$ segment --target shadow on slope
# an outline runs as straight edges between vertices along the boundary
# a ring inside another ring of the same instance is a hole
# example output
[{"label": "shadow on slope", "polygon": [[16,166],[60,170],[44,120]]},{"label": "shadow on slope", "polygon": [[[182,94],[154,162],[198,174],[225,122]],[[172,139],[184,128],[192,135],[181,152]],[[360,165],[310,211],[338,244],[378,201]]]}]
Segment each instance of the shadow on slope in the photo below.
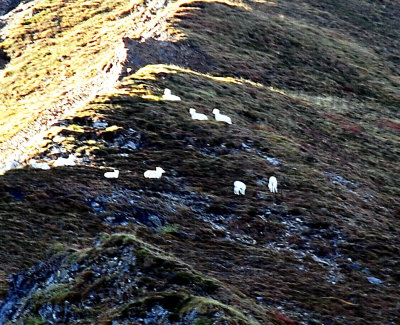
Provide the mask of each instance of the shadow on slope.
[{"label": "shadow on slope", "polygon": [[3,0],[0,4],[0,16],[4,15],[9,12],[15,8],[22,2],[28,2],[32,0]]},{"label": "shadow on slope", "polygon": [[10,58],[9,57],[3,50],[3,49],[0,48],[0,69],[4,69],[5,66],[10,62]]},{"label": "shadow on slope", "polygon": [[121,79],[127,75],[134,73],[141,68],[153,64],[169,64],[184,67],[193,70],[205,73],[211,70],[213,66],[212,59],[209,57],[194,44],[189,41],[172,42],[170,41],[163,41],[150,38],[145,40],[135,39],[124,37],[123,40],[128,52],[124,71],[121,76]]}]

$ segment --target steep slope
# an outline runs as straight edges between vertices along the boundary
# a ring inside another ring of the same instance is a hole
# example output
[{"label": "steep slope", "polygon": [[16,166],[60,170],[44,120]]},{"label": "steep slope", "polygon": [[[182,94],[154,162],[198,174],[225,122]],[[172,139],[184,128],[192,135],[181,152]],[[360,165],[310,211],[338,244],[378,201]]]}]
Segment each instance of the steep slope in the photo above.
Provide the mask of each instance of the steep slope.
[{"label": "steep slope", "polygon": [[[226,324],[234,322],[240,324],[259,324],[247,310],[247,316],[227,304],[233,298],[240,307],[251,307],[247,298],[242,294],[229,290],[226,285],[216,280],[205,277],[191,269],[187,264],[162,251],[156,247],[137,239],[135,235],[115,234],[101,239],[93,249],[71,255],[68,259],[56,258],[33,269],[28,277],[20,276],[9,296],[14,298],[22,292],[25,299],[21,301],[15,300],[13,305],[15,309],[10,311],[20,319],[25,319],[27,323],[74,323],[83,321],[88,324],[133,323],[154,324]],[[258,313],[262,310],[261,306],[252,312]]]},{"label": "steep slope", "polygon": [[151,28],[158,25],[160,21],[157,16],[152,17],[153,13],[164,8],[166,2],[161,0],[128,2],[124,1],[80,1],[76,2],[43,0],[17,11],[17,20],[11,14],[5,21],[9,23],[3,28],[1,37],[3,41],[0,49],[13,61],[0,72],[0,94],[2,110],[0,117],[0,161],[3,172],[12,168],[28,157],[26,153],[32,146],[36,147],[46,130],[66,113],[70,113],[100,93],[111,90],[121,73],[121,64],[126,60],[126,53],[122,39],[126,36],[139,37],[145,29],[151,36]]},{"label": "steep slope", "polygon": [[[29,323],[91,323],[252,324],[399,324],[398,287],[400,273],[399,254],[399,129],[399,20],[400,4],[391,2],[361,1],[307,1],[300,3],[290,1],[246,2],[181,1],[165,3],[152,13],[133,34],[109,32],[110,44],[122,44],[126,55],[115,89],[95,95],[91,101],[52,127],[34,158],[50,165],[59,157],[76,156],[77,166],[37,170],[27,166],[7,172],[0,180],[0,258],[4,300],[0,313],[0,322],[11,318]],[[153,181],[144,179],[143,172],[161,165],[166,171],[165,178]],[[220,124],[211,119],[213,107],[232,117],[233,125]],[[192,121],[188,112],[191,106],[210,117],[209,121]],[[247,184],[246,196],[233,195],[233,183],[237,179]],[[167,102],[161,98],[165,87],[180,96],[182,102]],[[275,195],[268,192],[268,177],[277,176],[280,193]],[[11,278],[9,295],[6,276],[48,259],[26,273]],[[121,171],[117,180],[105,179],[102,174],[115,168]],[[12,59],[4,71],[13,70],[12,40],[3,47]],[[93,14],[94,31],[102,27]],[[103,60],[110,63],[114,53]],[[101,70],[104,64],[89,69]]]}]

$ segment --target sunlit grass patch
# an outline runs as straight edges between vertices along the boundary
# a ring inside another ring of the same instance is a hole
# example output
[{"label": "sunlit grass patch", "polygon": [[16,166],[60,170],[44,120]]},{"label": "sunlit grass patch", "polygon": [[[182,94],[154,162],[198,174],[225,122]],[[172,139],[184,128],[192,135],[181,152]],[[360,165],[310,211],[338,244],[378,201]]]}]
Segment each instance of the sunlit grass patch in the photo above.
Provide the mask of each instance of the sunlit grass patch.
[{"label": "sunlit grass patch", "polygon": [[117,17],[120,13],[132,8],[128,3],[121,1],[85,2],[86,1],[70,2],[59,1],[49,2],[44,1],[39,3],[34,11],[30,11],[22,22],[9,30],[4,41],[1,45],[11,57],[11,62],[2,73],[0,92],[3,100],[2,106],[9,109],[0,111],[0,117],[2,124],[0,131],[0,140],[4,140],[25,127],[36,118],[42,110],[48,108],[72,88],[80,86],[96,75],[101,68],[112,59],[116,46],[129,30],[128,22],[131,17]]}]

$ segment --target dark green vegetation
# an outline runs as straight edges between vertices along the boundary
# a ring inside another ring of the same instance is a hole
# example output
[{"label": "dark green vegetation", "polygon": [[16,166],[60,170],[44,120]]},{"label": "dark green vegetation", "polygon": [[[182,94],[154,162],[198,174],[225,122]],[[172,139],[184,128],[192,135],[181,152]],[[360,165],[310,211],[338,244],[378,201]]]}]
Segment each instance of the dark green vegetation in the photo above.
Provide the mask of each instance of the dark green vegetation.
[{"label": "dark green vegetation", "polygon": [[[206,278],[192,270],[187,264],[153,246],[138,239],[132,234],[115,234],[101,239],[94,248],[83,253],[75,254],[61,262],[53,261],[57,266],[57,272],[53,272],[50,280],[44,283],[37,282],[35,290],[28,297],[18,310],[23,311],[29,310],[34,314],[39,315],[27,319],[28,323],[34,321],[45,322],[73,323],[83,319],[88,324],[110,324],[110,320],[132,323],[140,320],[156,324],[178,323],[183,324],[203,324],[209,322],[217,324],[226,324],[232,317],[242,324],[258,324],[238,310],[223,303],[228,302],[233,298],[238,305],[243,308],[249,303],[245,297],[230,290],[216,280]],[[37,269],[32,275],[39,273]]]},{"label": "dark green vegetation", "polygon": [[[79,166],[39,170],[28,168],[10,171],[0,178],[0,249],[2,291],[5,297],[7,275],[21,271],[38,262],[50,259],[55,278],[29,293],[22,309],[27,324],[42,324],[56,311],[60,322],[72,323],[80,319],[85,323],[111,324],[112,320],[139,323],[152,319],[154,324],[269,324],[399,324],[400,239],[399,110],[400,5],[393,2],[365,1],[307,1],[301,3],[294,1],[247,2],[243,5],[199,2],[170,3],[168,33],[177,37],[185,59],[152,57],[157,45],[141,48],[140,59],[153,63],[130,75],[126,72],[116,90],[97,97],[73,116],[62,121],[51,130],[36,159],[48,160],[71,153],[81,158]],[[214,121],[192,121],[188,112],[191,106],[211,117],[212,108],[218,108],[233,119],[231,127]],[[160,180],[144,180],[143,172],[161,165],[167,174]],[[166,86],[182,98],[182,102],[164,102],[160,97]],[[271,196],[266,184],[270,175],[277,176],[280,193]],[[246,196],[237,197],[232,193],[235,179],[247,184]],[[119,179],[105,179],[102,174],[115,168],[121,170]],[[127,67],[137,66],[134,52],[129,52]],[[53,141],[55,135],[63,136],[63,142]]]}]

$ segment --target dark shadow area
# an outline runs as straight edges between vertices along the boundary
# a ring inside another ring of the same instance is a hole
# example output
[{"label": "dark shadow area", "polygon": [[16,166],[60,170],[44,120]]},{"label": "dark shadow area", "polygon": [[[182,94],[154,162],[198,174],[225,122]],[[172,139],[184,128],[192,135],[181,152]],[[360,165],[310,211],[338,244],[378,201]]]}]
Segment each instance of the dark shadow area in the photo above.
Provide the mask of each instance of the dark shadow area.
[{"label": "dark shadow area", "polygon": [[4,15],[14,9],[21,3],[26,3],[31,1],[33,0],[2,0],[0,3],[0,16]]},{"label": "dark shadow area", "polygon": [[10,62],[10,58],[7,54],[1,47],[0,49],[0,70],[5,68],[6,65]]},{"label": "dark shadow area", "polygon": [[25,3],[26,3],[32,0],[2,0],[0,3],[0,16],[1,16],[7,13],[16,8],[19,4],[24,2]]},{"label": "dark shadow area", "polygon": [[[192,42],[187,40],[178,42],[161,41],[150,38],[143,41],[139,39],[131,39],[125,36],[123,40],[128,52],[127,61],[123,72],[121,78],[135,72],[146,65],[155,64],[164,64],[175,65],[204,73],[210,71],[215,65],[210,57]],[[127,69],[132,69],[128,74]]]}]

